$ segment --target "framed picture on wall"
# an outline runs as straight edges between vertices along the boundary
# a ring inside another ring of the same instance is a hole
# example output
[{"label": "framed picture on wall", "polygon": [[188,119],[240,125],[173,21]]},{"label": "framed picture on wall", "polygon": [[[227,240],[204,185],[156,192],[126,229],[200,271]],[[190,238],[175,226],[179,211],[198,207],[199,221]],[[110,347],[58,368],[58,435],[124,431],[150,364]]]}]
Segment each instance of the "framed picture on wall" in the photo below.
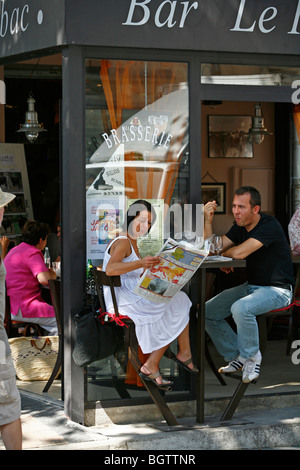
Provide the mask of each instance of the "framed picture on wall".
[{"label": "framed picture on wall", "polygon": [[253,143],[248,134],[249,130],[252,126],[252,120],[251,116],[217,115],[208,115],[208,154],[209,158],[253,158]]},{"label": "framed picture on wall", "polygon": [[217,207],[215,214],[226,214],[226,183],[201,183],[202,204],[205,204],[210,201],[216,201]]}]

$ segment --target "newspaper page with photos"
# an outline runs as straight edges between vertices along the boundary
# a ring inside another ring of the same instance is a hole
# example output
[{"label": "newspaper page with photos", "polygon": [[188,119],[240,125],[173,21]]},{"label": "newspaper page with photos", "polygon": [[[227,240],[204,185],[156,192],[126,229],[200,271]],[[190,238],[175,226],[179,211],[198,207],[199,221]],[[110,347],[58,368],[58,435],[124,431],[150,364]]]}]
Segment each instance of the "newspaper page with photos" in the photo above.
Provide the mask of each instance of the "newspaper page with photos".
[{"label": "newspaper page with photos", "polygon": [[195,246],[190,243],[184,242],[177,242],[170,238],[165,243],[162,248],[156,256],[160,257],[161,262],[150,269],[146,270],[134,292],[143,297],[154,302],[169,302],[172,297],[189,281],[207,256],[208,252],[204,250],[198,250]]}]

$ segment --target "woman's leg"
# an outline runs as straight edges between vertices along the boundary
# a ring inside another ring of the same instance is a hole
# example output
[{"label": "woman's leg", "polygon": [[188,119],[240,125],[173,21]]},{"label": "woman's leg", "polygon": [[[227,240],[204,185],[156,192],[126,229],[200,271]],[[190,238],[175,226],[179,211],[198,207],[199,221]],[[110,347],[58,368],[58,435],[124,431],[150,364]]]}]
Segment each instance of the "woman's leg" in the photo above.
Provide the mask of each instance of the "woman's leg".
[{"label": "woman's leg", "polygon": [[[160,361],[163,356],[169,345],[167,345],[155,351],[154,351],[150,354],[148,358],[141,368],[140,371],[146,375],[149,375],[159,371],[159,365]],[[160,376],[155,379],[158,384],[162,384],[162,377]]]},{"label": "woman's leg", "polygon": [[20,418],[18,419],[5,425],[0,426],[1,436],[6,450],[22,450],[22,433],[21,420]]},{"label": "woman's leg", "polygon": [[17,321],[26,322],[36,324],[38,325],[45,330],[47,335],[55,336],[58,335],[58,330],[57,323],[55,315],[51,317],[23,317],[21,312],[17,312],[19,313],[16,315],[12,315],[12,320]]},{"label": "woman's leg", "polygon": [[[177,359],[182,362],[184,362],[190,359],[192,355],[191,352],[190,344],[189,331],[189,322],[187,325],[178,337],[178,342],[179,350],[177,354]],[[194,367],[193,361],[186,366],[192,370]]]}]

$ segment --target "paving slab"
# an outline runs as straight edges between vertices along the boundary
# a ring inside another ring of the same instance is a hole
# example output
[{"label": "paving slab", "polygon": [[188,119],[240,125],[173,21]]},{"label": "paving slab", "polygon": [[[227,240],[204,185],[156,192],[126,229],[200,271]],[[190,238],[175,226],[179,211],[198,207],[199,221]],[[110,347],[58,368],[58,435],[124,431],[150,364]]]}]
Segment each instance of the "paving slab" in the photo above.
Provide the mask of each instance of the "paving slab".
[{"label": "paving slab", "polygon": [[[103,458],[112,457],[112,452],[123,451],[130,451],[134,455],[140,455],[139,451],[143,452],[144,457],[160,452],[163,456],[169,451],[182,453],[186,451],[188,455],[196,455],[197,451],[204,450],[273,450],[277,449],[294,450],[300,450],[300,406],[258,410],[249,410],[241,412],[237,412],[229,422],[220,422],[220,416],[208,416],[203,424],[197,424],[195,418],[189,418],[179,419],[179,427],[171,427],[162,421],[133,424],[85,427],[71,421],[65,416],[62,404],[32,396],[28,393],[21,393],[22,400],[23,450],[95,450],[104,451]],[[4,449],[1,439],[0,449]],[[140,458],[141,464],[145,462]]]}]

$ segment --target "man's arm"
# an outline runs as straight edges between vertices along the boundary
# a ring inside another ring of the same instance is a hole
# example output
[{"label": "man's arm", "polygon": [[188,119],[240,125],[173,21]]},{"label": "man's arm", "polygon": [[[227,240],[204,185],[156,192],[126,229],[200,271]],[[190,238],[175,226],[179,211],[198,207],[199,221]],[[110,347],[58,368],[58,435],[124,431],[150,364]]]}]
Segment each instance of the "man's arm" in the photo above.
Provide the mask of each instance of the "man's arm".
[{"label": "man's arm", "polygon": [[[263,246],[263,243],[262,243],[256,239],[252,238],[249,238],[249,239],[239,245],[236,245],[226,248],[226,245],[224,245],[225,249],[222,253],[224,256],[230,257],[236,259],[244,259],[248,256],[255,251],[256,251]],[[226,241],[226,239],[230,241],[226,236],[223,236],[223,245],[224,243],[224,238]]]},{"label": "man's arm", "polygon": [[[210,237],[213,233],[212,222],[213,224],[214,213],[216,209],[216,203],[215,201],[211,201],[204,205],[204,238],[206,239]],[[234,244],[229,238],[224,235],[222,237],[223,242],[223,246],[222,253],[227,250],[234,245]]]}]

